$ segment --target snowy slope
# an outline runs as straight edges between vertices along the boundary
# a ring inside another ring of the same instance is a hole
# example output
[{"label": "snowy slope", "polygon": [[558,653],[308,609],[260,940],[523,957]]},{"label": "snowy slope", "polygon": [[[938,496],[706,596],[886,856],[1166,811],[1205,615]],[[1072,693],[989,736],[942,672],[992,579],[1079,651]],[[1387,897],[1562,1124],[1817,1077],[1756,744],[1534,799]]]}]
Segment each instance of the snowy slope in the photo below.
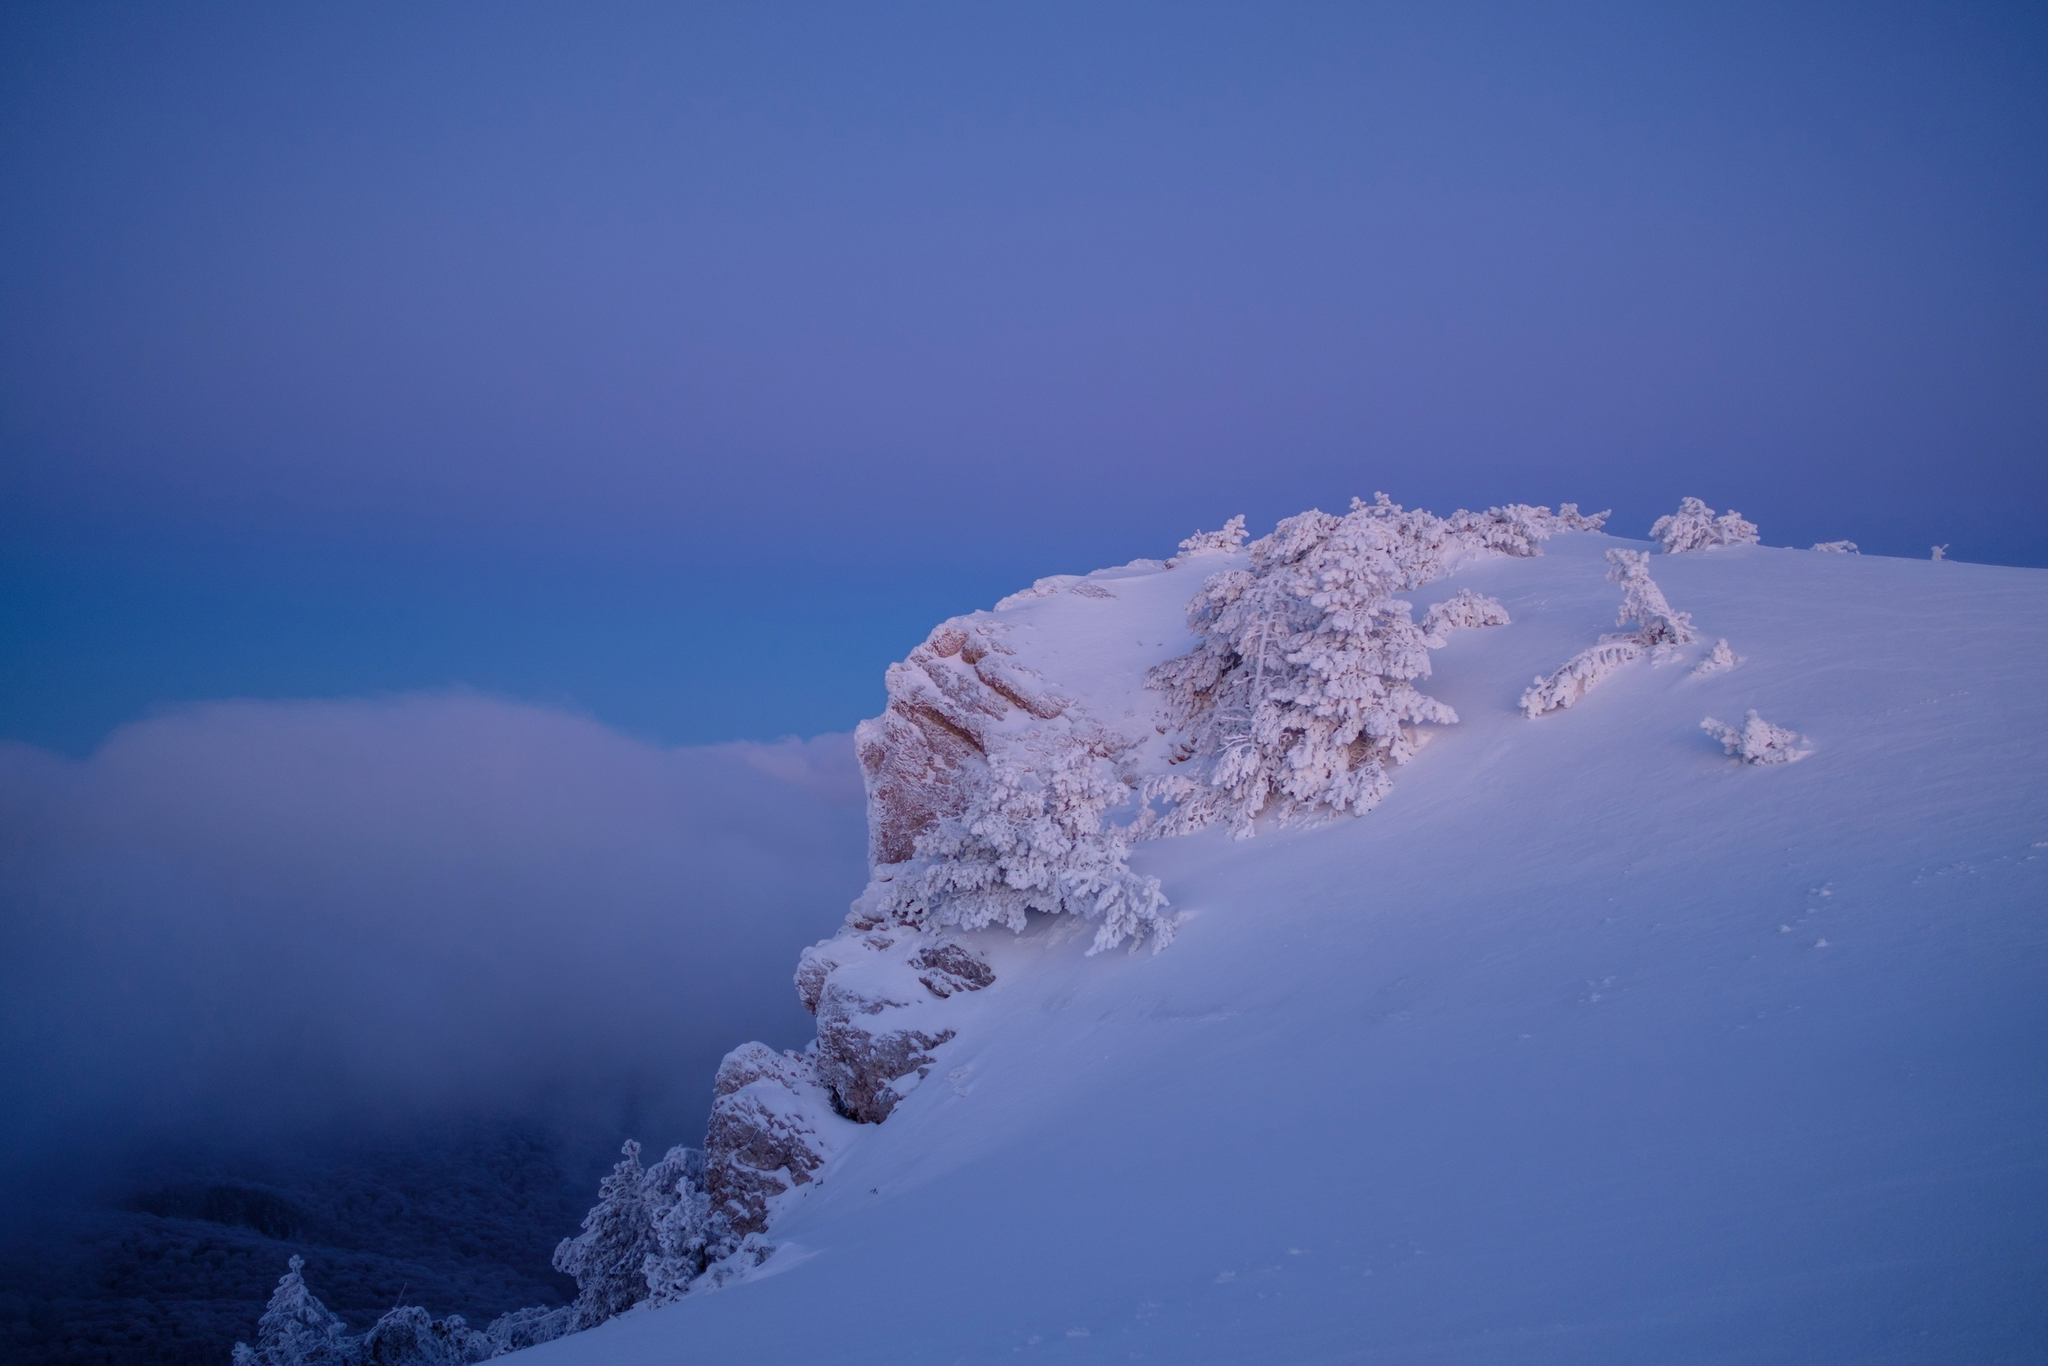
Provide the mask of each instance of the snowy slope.
[{"label": "snowy slope", "polygon": [[[1090,928],[1071,916],[968,936],[997,970],[993,987],[945,1003],[957,1036],[883,1125],[843,1125],[830,1162],[771,1227],[778,1253],[749,1279],[534,1349],[540,1363],[1093,1361],[1252,1362],[2036,1361],[2048,1356],[2048,573],[1746,547],[1651,558],[1657,582],[1706,636],[1674,663],[1631,663],[1571,709],[1528,721],[1515,708],[1523,688],[1613,627],[1618,588],[1604,578],[1606,535],[1564,534],[1535,559],[1483,559],[1411,595],[1418,609],[1467,585],[1506,604],[1512,625],[1452,632],[1424,689],[1458,710],[1369,815],[1236,841],[1220,830],[1137,845],[1133,862],[1190,915],[1166,952],[1085,956]],[[1142,671],[1190,647],[1181,607],[1205,575],[1233,560],[1215,555],[1090,575],[1088,596],[1062,581],[999,612],[1020,658],[1111,725],[1147,732],[1160,704]],[[1808,737],[1811,756],[1774,769],[1739,765],[1698,729],[1707,714],[1738,723],[1749,708]],[[1745,662],[1708,678],[1690,668],[1723,635]]]}]

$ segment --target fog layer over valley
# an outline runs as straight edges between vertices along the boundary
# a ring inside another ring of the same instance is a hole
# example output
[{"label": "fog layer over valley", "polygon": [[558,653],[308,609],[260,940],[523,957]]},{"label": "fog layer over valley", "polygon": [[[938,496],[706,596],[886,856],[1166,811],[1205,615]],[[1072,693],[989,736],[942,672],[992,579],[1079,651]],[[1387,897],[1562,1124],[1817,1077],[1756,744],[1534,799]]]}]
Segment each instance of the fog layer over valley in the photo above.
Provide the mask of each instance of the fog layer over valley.
[{"label": "fog layer over valley", "polygon": [[663,1145],[702,1133],[712,1071],[737,1034],[796,1045],[811,1025],[786,983],[797,951],[833,926],[865,871],[860,781],[848,737],[663,750],[562,712],[458,694],[328,703],[223,703],[166,714],[122,729],[82,763],[18,745],[0,747],[0,1058],[9,1099],[0,1127],[5,1172],[6,1353],[11,1360],[222,1360],[236,1335],[247,1336],[290,1248],[303,1248],[337,1309],[374,1316],[401,1292],[440,1311],[486,1315],[574,1292],[547,1264],[555,1241],[571,1232],[624,1135]]}]

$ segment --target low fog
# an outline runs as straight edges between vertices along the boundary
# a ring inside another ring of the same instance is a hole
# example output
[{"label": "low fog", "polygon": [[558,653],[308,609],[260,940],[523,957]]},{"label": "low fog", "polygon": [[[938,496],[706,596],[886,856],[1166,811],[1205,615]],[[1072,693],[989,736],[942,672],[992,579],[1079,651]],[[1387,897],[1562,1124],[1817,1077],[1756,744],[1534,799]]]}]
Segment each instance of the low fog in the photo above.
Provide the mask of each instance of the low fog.
[{"label": "low fog", "polygon": [[229,1155],[487,1117],[526,1117],[587,1136],[602,1161],[627,1130],[654,1146],[700,1141],[713,1068],[724,1051],[750,1038],[799,1046],[811,1031],[789,983],[799,948],[832,930],[864,879],[862,792],[848,737],[665,750],[559,712],[458,693],[366,702],[218,703],[128,725],[82,762],[17,745],[0,746],[0,1083],[9,1095],[0,1142],[16,1200],[85,1167],[111,1175],[158,1149]]}]

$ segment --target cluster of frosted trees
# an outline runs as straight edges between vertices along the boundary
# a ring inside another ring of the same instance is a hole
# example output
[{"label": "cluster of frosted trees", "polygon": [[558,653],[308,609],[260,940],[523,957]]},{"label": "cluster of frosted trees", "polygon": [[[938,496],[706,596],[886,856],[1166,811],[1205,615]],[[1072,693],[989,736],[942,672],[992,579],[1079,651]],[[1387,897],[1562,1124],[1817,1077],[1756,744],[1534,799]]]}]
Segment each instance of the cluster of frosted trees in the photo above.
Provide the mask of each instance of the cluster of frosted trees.
[{"label": "cluster of frosted trees", "polygon": [[[1392,769],[1408,761],[1421,743],[1419,726],[1455,724],[1456,712],[1416,686],[1430,671],[1429,653],[1449,627],[1504,624],[1509,618],[1498,602],[1465,591],[1413,621],[1411,604],[1396,595],[1421,587],[1472,553],[1536,555],[1543,540],[1561,530],[1597,530],[1605,516],[1519,505],[1442,517],[1398,506],[1380,494],[1372,504],[1357,499],[1345,516],[1313,510],[1282,520],[1272,533],[1247,547],[1248,566],[1211,575],[1189,606],[1189,624],[1200,642],[1194,651],[1154,668],[1150,681],[1166,692],[1180,750],[1175,772],[1148,779],[1143,795],[1163,806],[1155,833],[1179,834],[1222,822],[1239,835],[1251,834],[1262,817],[1287,822],[1369,810],[1390,790]],[[1183,550],[1207,549],[1199,536]]]},{"label": "cluster of frosted trees", "polygon": [[436,1321],[423,1307],[391,1309],[364,1333],[354,1336],[305,1284],[302,1258],[294,1255],[259,1322],[256,1345],[236,1344],[233,1366],[468,1366],[594,1326],[644,1301],[662,1303],[675,1298],[710,1265],[742,1247],[705,1192],[703,1153],[677,1146],[651,1168],[641,1169],[639,1143],[627,1141],[621,1160],[600,1185],[599,1201],[586,1216],[580,1233],[561,1242],[553,1258],[556,1269],[577,1279],[580,1294],[568,1306],[526,1308],[501,1316],[482,1329],[472,1329],[459,1314]]}]

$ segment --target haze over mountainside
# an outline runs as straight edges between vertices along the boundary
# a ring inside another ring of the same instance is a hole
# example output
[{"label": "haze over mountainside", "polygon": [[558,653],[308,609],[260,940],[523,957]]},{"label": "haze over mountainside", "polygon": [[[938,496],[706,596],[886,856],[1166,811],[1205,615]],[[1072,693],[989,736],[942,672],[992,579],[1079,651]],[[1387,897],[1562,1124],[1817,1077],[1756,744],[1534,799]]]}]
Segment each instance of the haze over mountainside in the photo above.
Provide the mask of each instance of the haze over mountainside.
[{"label": "haze over mountainside", "polygon": [[2024,1361],[2048,1338],[2048,1153],[2048,1007],[2048,574],[1761,547],[1749,522],[1689,503],[1644,544],[1595,533],[1600,519],[1519,507],[1438,519],[1383,503],[1291,519],[1247,547],[1240,524],[1189,541],[1178,558],[1054,579],[940,628],[890,674],[890,711],[861,728],[874,876],[838,935],[805,952],[795,982],[819,1035],[802,1055],[747,1044],[725,1059],[704,1154],[676,1150],[643,1177],[631,1155],[558,1263],[578,1275],[593,1326],[532,1349],[552,1362],[1344,1361]]}]

